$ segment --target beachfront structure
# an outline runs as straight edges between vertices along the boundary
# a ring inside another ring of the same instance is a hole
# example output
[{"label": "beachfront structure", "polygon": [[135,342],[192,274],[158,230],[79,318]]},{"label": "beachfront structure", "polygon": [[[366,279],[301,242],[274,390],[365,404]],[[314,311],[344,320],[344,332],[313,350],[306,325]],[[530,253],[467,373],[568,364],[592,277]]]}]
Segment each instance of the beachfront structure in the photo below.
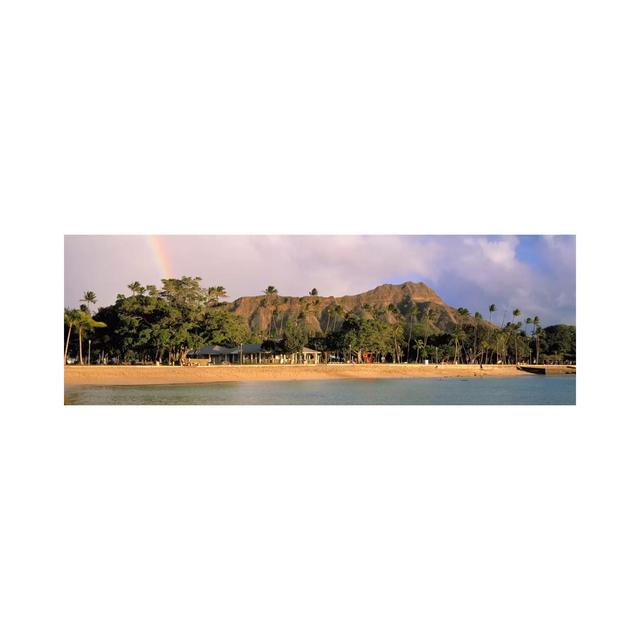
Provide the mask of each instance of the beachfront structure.
[{"label": "beachfront structure", "polygon": [[218,345],[204,345],[203,347],[190,351],[187,355],[190,364],[197,365],[220,364],[230,363],[230,354],[233,350],[233,349]]},{"label": "beachfront structure", "polygon": [[244,344],[237,347],[226,347],[219,345],[206,345],[188,353],[187,356],[191,364],[203,365],[214,364],[253,364],[269,363],[273,360],[271,351],[263,349],[261,344]]},{"label": "beachfront structure", "polygon": [[188,353],[187,357],[190,364],[202,366],[224,364],[319,364],[321,359],[321,352],[305,347],[303,348],[301,353],[280,354],[264,348],[260,343],[249,343],[230,348],[219,345],[205,345]]},{"label": "beachfront structure", "polygon": [[229,362],[233,364],[270,364],[274,362],[273,357],[273,353],[269,350],[264,349],[260,343],[248,343],[229,350]]},{"label": "beachfront structure", "polygon": [[304,347],[301,354],[291,354],[295,357],[297,357],[297,362],[304,364],[319,364],[322,356],[321,352],[307,347]]}]

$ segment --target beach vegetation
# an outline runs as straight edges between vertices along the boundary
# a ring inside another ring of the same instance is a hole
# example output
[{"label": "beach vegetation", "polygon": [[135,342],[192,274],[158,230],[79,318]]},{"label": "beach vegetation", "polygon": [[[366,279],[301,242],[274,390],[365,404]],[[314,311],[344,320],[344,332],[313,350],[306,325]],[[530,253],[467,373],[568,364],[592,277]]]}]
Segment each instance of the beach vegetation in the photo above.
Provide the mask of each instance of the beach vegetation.
[{"label": "beach vegetation", "polygon": [[242,316],[238,302],[226,303],[227,291],[222,285],[204,287],[200,277],[164,278],[160,287],[134,281],[128,285],[128,292],[119,294],[113,304],[101,307],[94,315],[89,307],[97,305],[96,293],[85,291],[78,309],[64,308],[64,360],[85,363],[85,342],[92,339],[92,362],[111,363],[184,364],[188,352],[208,344],[237,348],[240,344],[258,343],[275,353],[300,354],[305,346],[321,351],[325,362],[408,363],[486,364],[543,363],[546,359],[575,358],[575,326],[555,325],[543,328],[540,316],[530,314],[523,323],[518,320],[522,313],[520,309],[513,309],[510,322],[497,326],[491,321],[497,310],[496,304],[488,304],[489,322],[478,312],[471,314],[465,306],[456,309],[405,295],[394,302],[374,297],[362,300],[355,307],[335,298],[320,298],[315,287],[309,293],[312,298],[282,298],[274,285],[269,285]]},{"label": "beach vegetation", "polygon": [[64,359],[66,365],[68,362],[70,347],[70,341],[73,329],[75,329],[77,337],[77,358],[80,364],[84,366],[84,351],[83,353],[84,338],[93,335],[94,330],[104,328],[107,326],[104,322],[94,319],[86,309],[86,305],[81,305],[81,309],[71,309],[65,308],[64,318],[67,331],[65,344]]}]

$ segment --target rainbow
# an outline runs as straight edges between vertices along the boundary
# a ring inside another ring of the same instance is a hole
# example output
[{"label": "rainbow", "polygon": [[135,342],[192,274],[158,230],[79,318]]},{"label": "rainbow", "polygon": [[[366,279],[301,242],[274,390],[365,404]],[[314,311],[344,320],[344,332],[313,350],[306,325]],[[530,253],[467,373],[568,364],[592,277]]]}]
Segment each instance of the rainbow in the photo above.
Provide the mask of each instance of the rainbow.
[{"label": "rainbow", "polygon": [[173,271],[167,250],[166,249],[162,236],[149,235],[146,236],[147,242],[151,250],[161,275],[161,278],[166,279],[173,277]]}]

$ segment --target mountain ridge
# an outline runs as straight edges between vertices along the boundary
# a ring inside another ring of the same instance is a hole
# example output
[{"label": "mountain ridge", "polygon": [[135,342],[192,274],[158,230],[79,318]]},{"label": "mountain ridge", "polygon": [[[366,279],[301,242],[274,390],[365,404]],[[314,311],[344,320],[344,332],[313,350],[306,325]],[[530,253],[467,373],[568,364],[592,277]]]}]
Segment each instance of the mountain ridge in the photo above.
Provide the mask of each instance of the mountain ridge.
[{"label": "mountain ridge", "polygon": [[456,309],[445,303],[435,291],[424,283],[408,281],[400,284],[385,283],[365,292],[341,296],[308,295],[304,296],[284,296],[279,294],[264,294],[257,296],[243,296],[227,303],[229,310],[243,318],[252,332],[259,335],[264,335],[273,331],[278,334],[288,321],[303,321],[310,334],[325,333],[329,330],[339,329],[347,313],[354,313],[362,318],[379,317],[390,323],[400,322],[410,318],[412,305],[418,318],[423,318],[427,308],[431,309],[430,323],[432,327],[443,331],[450,330],[458,324],[472,324],[473,318],[461,316]]}]

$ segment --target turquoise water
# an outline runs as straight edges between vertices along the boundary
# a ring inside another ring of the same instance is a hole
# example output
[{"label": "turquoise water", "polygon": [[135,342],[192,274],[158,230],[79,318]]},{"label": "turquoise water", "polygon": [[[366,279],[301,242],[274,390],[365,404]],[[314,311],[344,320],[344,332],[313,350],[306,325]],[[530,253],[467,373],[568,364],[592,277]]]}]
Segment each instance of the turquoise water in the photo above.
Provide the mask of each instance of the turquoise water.
[{"label": "turquoise water", "polygon": [[576,401],[576,379],[575,375],[553,376],[532,376],[505,378],[434,378],[367,380],[339,380],[272,382],[241,382],[183,385],[109,386],[65,386],[65,404],[104,405],[574,405]]}]

